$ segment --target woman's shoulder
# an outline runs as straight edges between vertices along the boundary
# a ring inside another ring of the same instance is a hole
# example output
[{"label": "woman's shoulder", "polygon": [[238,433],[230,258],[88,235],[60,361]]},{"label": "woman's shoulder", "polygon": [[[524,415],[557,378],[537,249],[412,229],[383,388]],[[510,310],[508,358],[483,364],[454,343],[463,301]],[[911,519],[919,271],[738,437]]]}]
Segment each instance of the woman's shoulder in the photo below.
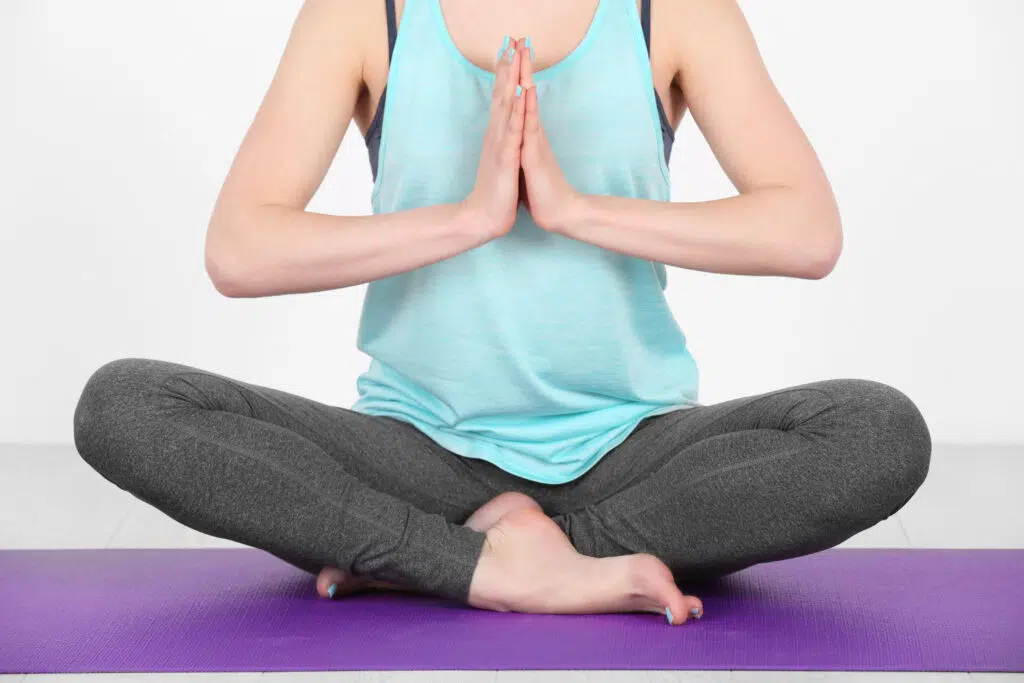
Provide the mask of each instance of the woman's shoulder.
[{"label": "woman's shoulder", "polygon": [[384,0],[304,0],[292,27],[292,41],[311,51],[317,51],[336,64],[357,65],[360,72],[364,70],[365,62],[374,56],[373,48],[382,39],[387,43]]}]

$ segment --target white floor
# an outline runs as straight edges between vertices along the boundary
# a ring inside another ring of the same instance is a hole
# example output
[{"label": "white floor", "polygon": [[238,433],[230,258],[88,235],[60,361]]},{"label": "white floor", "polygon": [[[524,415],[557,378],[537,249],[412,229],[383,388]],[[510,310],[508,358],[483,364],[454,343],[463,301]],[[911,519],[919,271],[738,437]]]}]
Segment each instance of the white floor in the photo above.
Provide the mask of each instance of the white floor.
[{"label": "white floor", "polygon": [[[109,483],[88,467],[70,445],[52,446],[0,445],[0,548],[237,547],[233,542],[206,536],[185,527]],[[1024,446],[956,446],[936,444],[929,478],[909,504],[895,516],[842,544],[851,547],[1024,548]],[[1024,683],[1024,674],[862,672],[638,671],[533,671],[437,672],[366,672],[195,674],[0,675],[0,683],[20,683],[24,681],[139,681],[169,683],[199,682],[272,683],[295,680],[299,683],[650,683],[684,682],[689,683],[796,683],[819,681],[834,683],[889,683],[895,681],[953,683]]]}]

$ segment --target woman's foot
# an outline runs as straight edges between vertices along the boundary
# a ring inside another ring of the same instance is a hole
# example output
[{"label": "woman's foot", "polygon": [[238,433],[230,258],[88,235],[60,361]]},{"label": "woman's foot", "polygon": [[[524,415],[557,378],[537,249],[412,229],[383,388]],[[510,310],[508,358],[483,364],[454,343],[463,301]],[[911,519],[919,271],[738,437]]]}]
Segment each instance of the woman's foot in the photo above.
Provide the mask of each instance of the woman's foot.
[{"label": "woman's foot", "polygon": [[652,554],[637,554],[605,558],[594,558],[579,554],[557,524],[538,508],[524,507],[505,513],[486,533],[486,540],[472,580],[468,603],[475,607],[500,611],[573,614],[647,611],[664,614],[672,624],[682,624],[691,616],[703,616],[703,607],[699,598],[684,595],[678,588],[668,567]]},{"label": "woman's foot", "polygon": [[486,532],[506,514],[514,510],[526,508],[531,508],[541,511],[541,506],[529,496],[516,492],[507,492],[497,496],[478,509],[466,520],[465,525],[479,532]]},{"label": "woman's foot", "polygon": [[373,588],[374,581],[369,579],[352,575],[336,567],[329,566],[323,568],[317,577],[316,586],[317,593],[320,597],[329,598],[338,597]]},{"label": "woman's foot", "polygon": [[[338,597],[366,590],[407,590],[401,586],[352,575],[336,567],[329,567],[322,569],[317,578],[316,587],[318,595],[322,597]],[[477,531],[486,532],[505,514],[514,510],[524,508],[534,508],[541,511],[541,506],[528,496],[515,492],[507,492],[497,496],[476,510],[464,524]]]}]

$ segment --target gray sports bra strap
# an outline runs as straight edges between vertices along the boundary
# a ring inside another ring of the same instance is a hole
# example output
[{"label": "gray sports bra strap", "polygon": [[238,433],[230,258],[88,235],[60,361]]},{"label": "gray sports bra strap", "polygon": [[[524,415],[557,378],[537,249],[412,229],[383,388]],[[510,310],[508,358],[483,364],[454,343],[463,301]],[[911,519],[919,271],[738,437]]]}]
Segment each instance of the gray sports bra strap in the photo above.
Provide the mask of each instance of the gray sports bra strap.
[{"label": "gray sports bra strap", "polygon": [[389,66],[391,59],[395,44],[396,36],[396,16],[394,0],[385,0],[387,19]]}]

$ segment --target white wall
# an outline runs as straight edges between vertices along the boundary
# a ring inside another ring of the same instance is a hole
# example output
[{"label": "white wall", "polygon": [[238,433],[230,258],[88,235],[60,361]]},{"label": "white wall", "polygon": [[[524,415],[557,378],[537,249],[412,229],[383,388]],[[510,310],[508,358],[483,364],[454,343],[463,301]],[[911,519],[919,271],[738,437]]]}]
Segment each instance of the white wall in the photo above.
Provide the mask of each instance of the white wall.
[{"label": "white wall", "polygon": [[[345,406],[355,400],[355,379],[370,360],[353,346],[364,288],[250,300],[231,300],[218,295],[205,276],[202,254],[207,218],[231,159],[269,83],[300,0],[191,0],[175,3],[122,0],[3,0],[0,14],[0,442],[70,442],[74,404],[89,374],[109,359],[134,356],[173,360]],[[1024,40],[1024,5],[1014,0],[751,0],[743,4],[774,78],[815,145],[833,181],[844,219],[845,251],[834,273],[820,281],[710,274],[670,268],[668,294],[701,370],[701,400],[707,403],[829,377],[863,377],[891,383],[917,400],[939,442],[1021,442],[1024,438],[1019,392],[1024,384],[1020,315],[1024,172]],[[354,124],[311,210],[341,214],[368,214],[371,182],[365,147]],[[731,187],[688,118],[673,154],[674,200],[696,200],[731,195]]]}]

